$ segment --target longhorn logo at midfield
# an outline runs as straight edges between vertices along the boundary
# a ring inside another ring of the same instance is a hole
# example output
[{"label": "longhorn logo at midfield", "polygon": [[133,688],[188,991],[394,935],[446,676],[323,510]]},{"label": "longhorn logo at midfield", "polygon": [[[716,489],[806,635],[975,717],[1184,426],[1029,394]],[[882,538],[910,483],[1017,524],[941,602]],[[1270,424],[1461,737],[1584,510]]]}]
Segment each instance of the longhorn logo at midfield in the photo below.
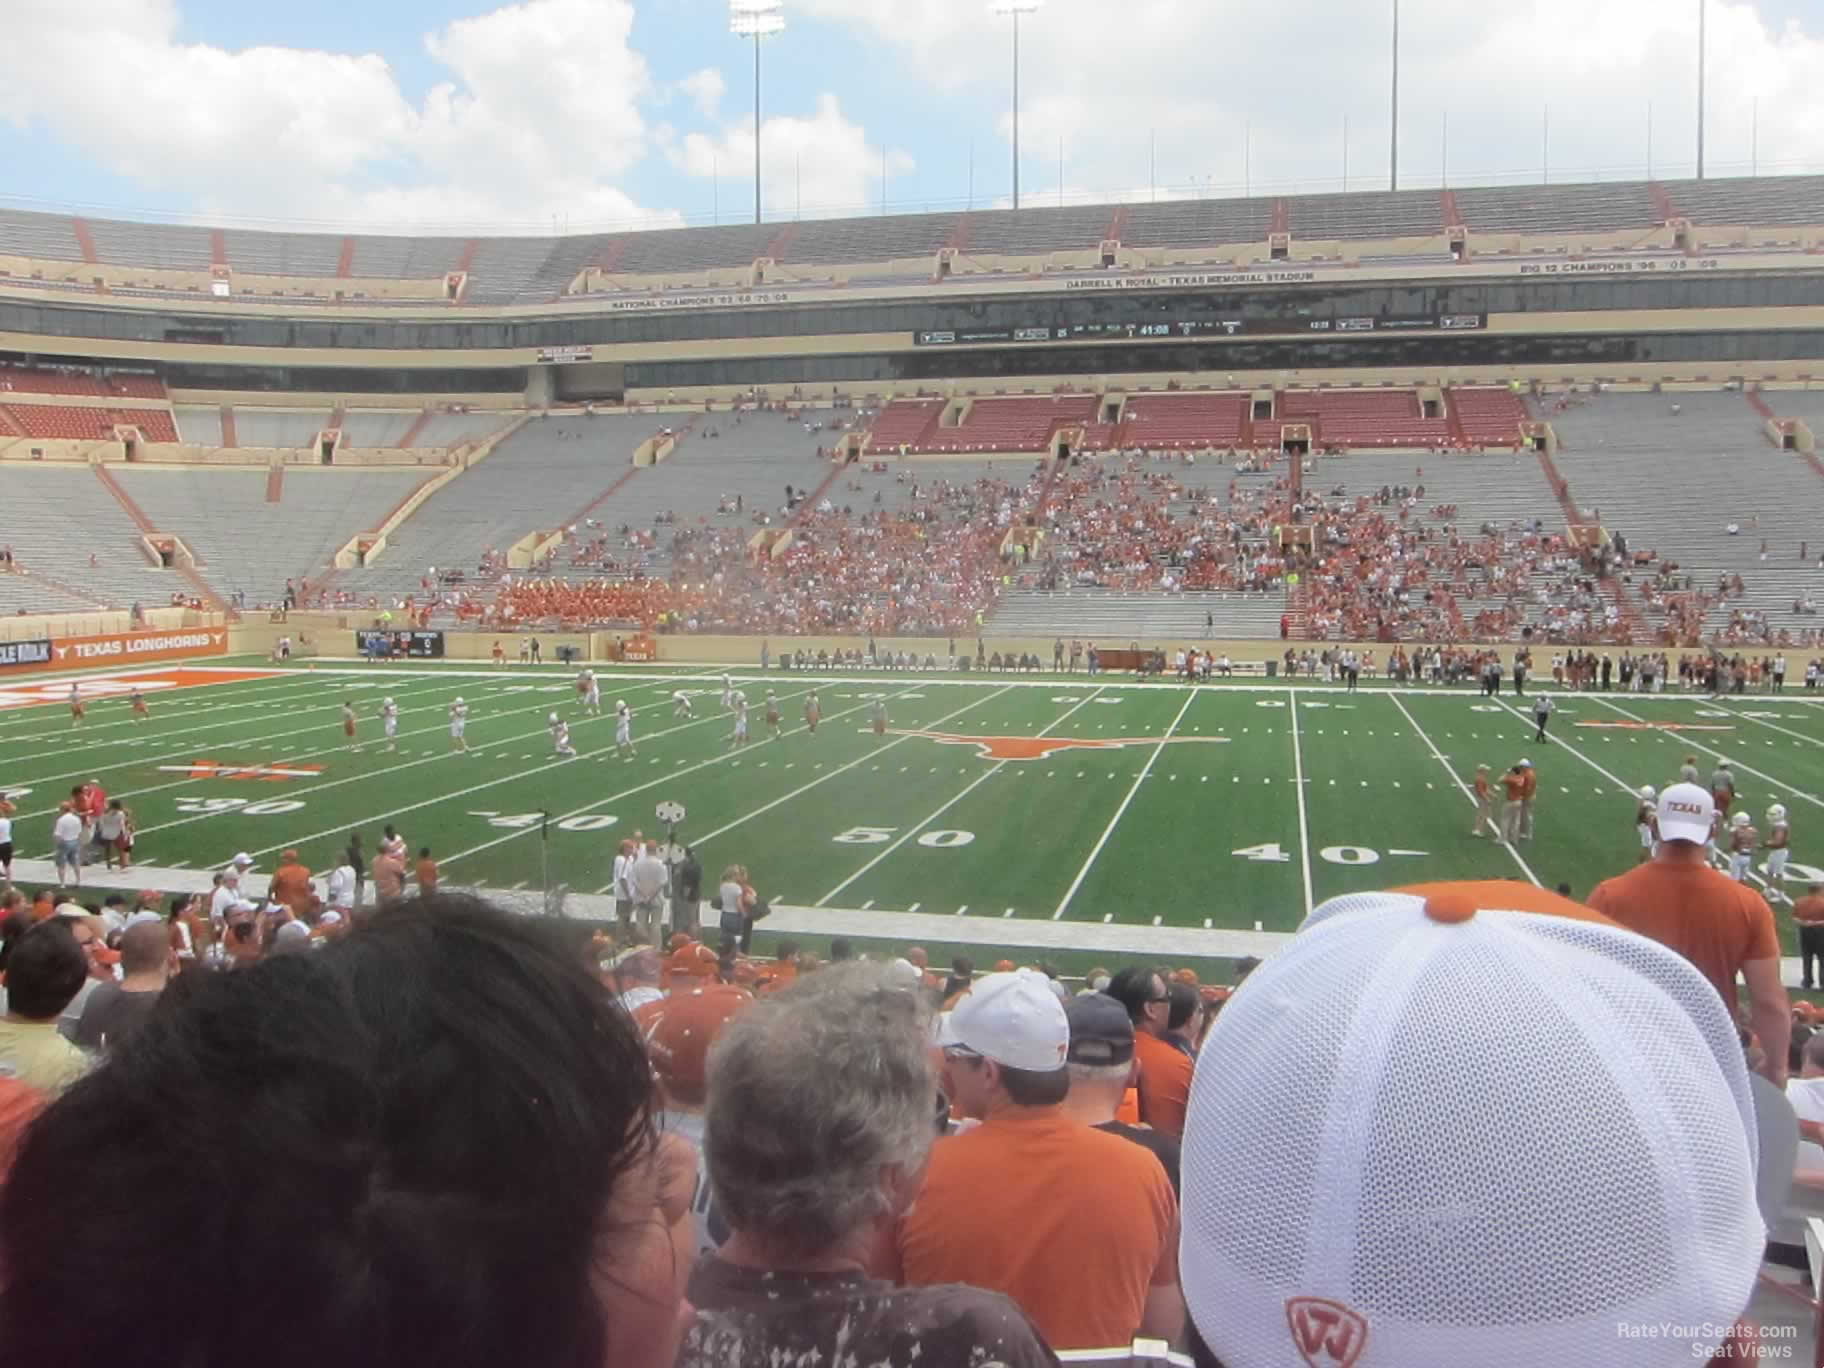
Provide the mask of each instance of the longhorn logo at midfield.
[{"label": "longhorn logo at midfield", "polygon": [[1151,737],[1094,739],[1069,737],[965,735],[921,730],[890,730],[889,735],[924,738],[946,745],[974,745],[980,758],[1004,761],[1047,759],[1056,754],[1073,750],[1103,750],[1139,746],[1186,743],[1226,744],[1227,737]]}]

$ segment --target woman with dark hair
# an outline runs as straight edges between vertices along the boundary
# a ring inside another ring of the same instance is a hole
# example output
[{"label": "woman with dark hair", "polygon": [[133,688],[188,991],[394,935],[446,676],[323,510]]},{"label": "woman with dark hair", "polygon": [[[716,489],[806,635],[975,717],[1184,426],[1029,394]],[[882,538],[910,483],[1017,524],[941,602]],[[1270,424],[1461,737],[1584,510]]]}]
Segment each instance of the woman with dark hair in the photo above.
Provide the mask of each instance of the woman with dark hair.
[{"label": "woman with dark hair", "polygon": [[[682,1323],[696,1164],[689,1147],[654,1131],[650,1069],[633,1025],[549,927],[462,895],[442,893],[382,911],[367,928],[314,954],[270,957],[237,974],[194,974],[176,981],[160,1011],[29,1128],[0,1201],[0,1338],[9,1361],[101,1368],[132,1362],[184,1363],[195,1368],[322,1368],[322,1364],[514,1368],[655,1367],[673,1362]],[[170,1267],[207,1268],[217,1292],[206,1315],[166,1292]]]}]

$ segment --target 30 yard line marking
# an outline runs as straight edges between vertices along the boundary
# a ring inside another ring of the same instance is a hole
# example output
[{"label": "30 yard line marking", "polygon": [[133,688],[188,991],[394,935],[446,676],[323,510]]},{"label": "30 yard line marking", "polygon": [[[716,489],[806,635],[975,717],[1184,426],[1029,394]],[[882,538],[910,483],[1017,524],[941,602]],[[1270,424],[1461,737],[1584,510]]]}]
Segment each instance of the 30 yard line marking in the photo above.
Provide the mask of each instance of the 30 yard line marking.
[{"label": "30 yard line marking", "polygon": [[[1478,805],[1473,792],[1459,776],[1432,740],[1408,710],[1398,696],[1390,691],[1387,696],[1400,711],[1473,808]],[[1543,887],[1542,883],[1521,854],[1507,841],[1498,841],[1507,851],[1527,878],[1534,886]]]},{"label": "30 yard line marking", "polygon": [[1053,913],[1052,921],[1061,919],[1135,796],[1144,780],[1200,690],[1194,686],[1187,694],[1176,716],[1156,745]]},{"label": "30 yard line marking", "polygon": [[[823,907],[893,853],[924,830],[978,787],[1001,771],[1009,762],[999,761],[971,782],[922,821],[913,826],[819,900],[814,906]],[[1081,700],[1050,723],[1037,734],[1042,737],[1061,724],[1094,699],[1103,689],[1099,685],[1089,696]]]},{"label": "30 yard line marking", "polygon": [[1302,768],[1302,751],[1298,718],[1296,692],[1288,687],[1287,692],[1291,736],[1295,767],[1295,783],[1299,824],[1305,913],[1308,917],[1314,907],[1314,902],[1304,778]]}]

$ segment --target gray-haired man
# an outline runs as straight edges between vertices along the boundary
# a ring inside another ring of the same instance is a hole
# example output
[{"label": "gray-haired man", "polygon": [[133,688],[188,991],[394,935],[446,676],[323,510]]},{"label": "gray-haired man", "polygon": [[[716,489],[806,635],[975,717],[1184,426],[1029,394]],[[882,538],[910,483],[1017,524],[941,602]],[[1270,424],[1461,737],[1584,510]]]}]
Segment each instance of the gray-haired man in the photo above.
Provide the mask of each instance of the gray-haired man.
[{"label": "gray-haired man", "polygon": [[865,1273],[869,1252],[915,1198],[931,1145],[936,1087],[928,1005],[921,994],[887,967],[859,963],[830,968],[754,1005],[728,1024],[710,1056],[705,1152],[717,1207],[733,1230],[716,1253],[697,1264],[687,1294],[698,1310],[677,1362],[680,1368],[758,1368],[784,1362],[997,1364],[1026,1368],[1058,1363],[1024,1313],[1001,1294],[956,1285],[896,1288]]}]

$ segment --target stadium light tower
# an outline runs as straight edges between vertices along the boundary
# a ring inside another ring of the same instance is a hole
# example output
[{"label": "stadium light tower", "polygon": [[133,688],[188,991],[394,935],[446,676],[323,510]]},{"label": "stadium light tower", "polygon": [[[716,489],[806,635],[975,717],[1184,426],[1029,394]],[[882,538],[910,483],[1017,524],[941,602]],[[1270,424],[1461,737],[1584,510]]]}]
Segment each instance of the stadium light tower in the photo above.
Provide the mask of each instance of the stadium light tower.
[{"label": "stadium light tower", "polygon": [[995,15],[1011,15],[1013,22],[1012,179],[1012,207],[1017,210],[1020,205],[1019,174],[1020,147],[1019,124],[1020,109],[1019,92],[1019,36],[1021,15],[1037,12],[1042,6],[1044,0],[991,0],[990,9]]},{"label": "stadium light tower", "polygon": [[755,224],[762,222],[761,169],[761,40],[784,31],[783,0],[729,0],[731,30],[736,36],[753,39],[754,58],[755,141],[754,164]]}]

